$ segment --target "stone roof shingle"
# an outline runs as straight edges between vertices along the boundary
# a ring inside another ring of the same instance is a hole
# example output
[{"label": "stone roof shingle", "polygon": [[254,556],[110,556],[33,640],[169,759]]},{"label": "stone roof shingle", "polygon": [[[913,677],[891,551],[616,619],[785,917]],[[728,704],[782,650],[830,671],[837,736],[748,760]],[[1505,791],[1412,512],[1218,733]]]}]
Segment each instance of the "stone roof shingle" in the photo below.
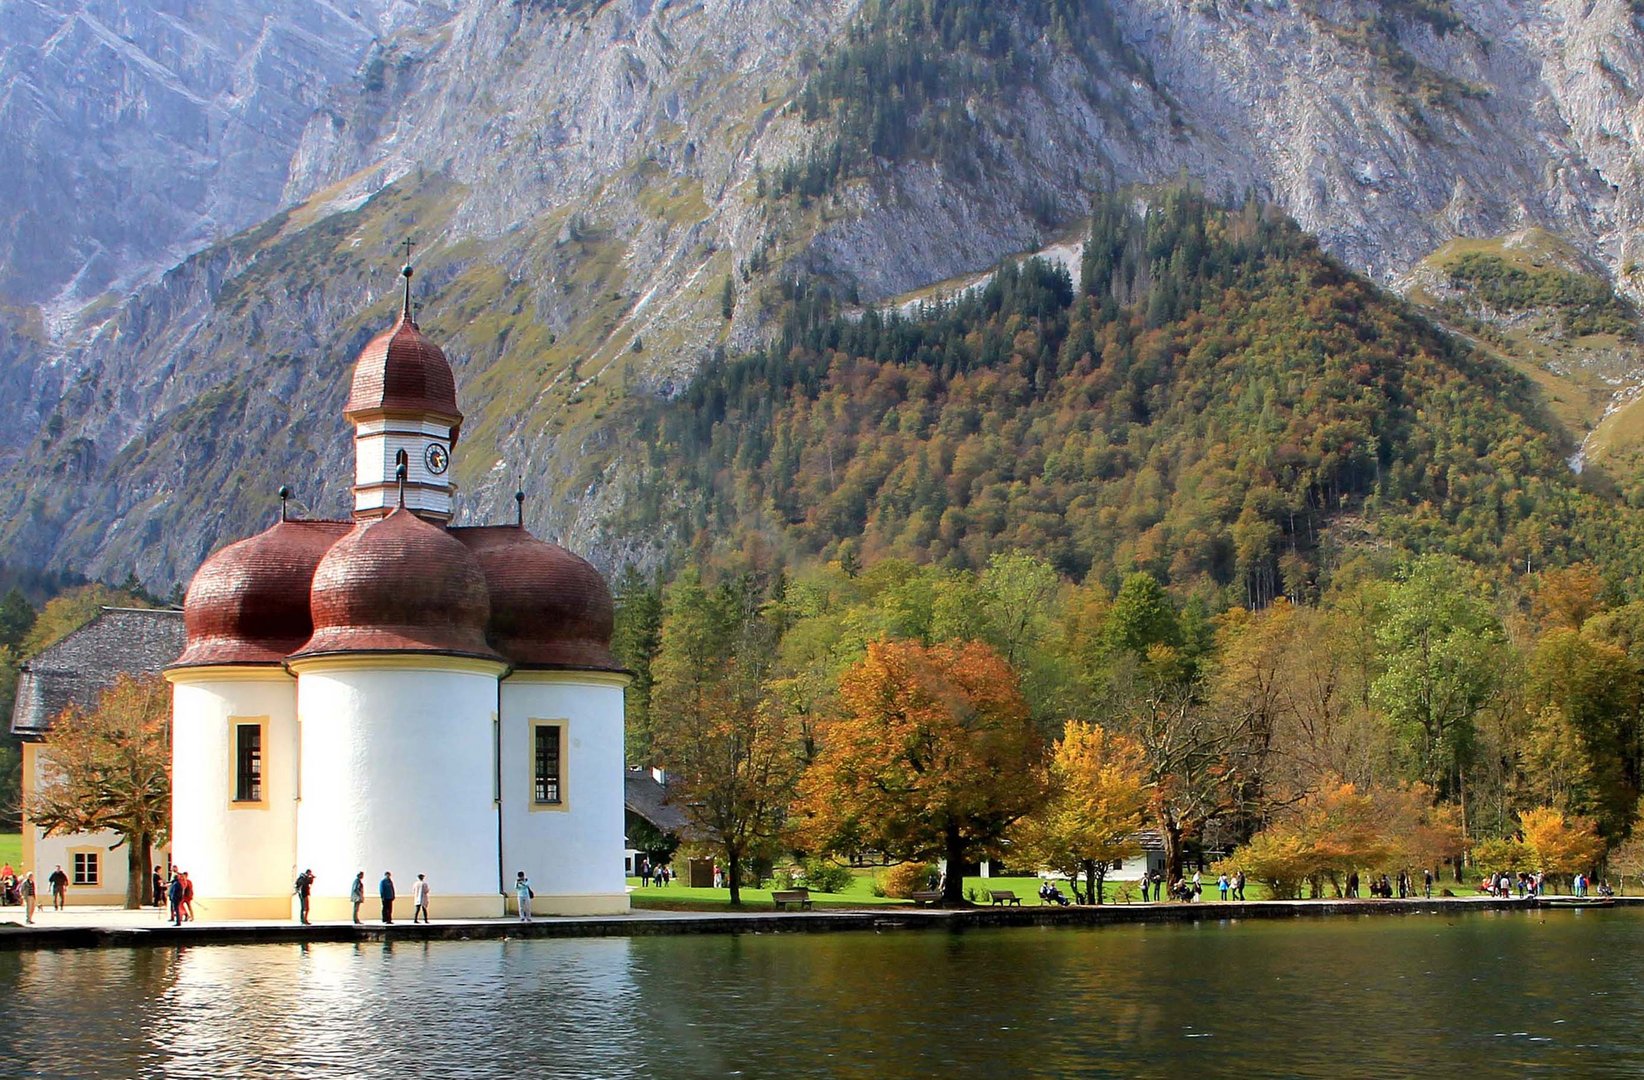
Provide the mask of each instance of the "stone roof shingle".
[{"label": "stone roof shingle", "polygon": [[52,720],[71,704],[90,705],[120,674],[153,675],[176,661],[184,646],[183,612],[175,609],[141,609],[105,607],[91,622],[21,664],[11,722],[12,734],[25,737],[39,737],[49,730]]}]

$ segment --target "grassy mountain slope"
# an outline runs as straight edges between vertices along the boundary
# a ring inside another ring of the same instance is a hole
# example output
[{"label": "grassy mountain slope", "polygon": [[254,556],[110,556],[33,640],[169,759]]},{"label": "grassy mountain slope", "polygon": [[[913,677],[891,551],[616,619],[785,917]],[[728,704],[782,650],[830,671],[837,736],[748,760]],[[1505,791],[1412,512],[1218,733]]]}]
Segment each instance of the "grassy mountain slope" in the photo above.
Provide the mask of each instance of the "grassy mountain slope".
[{"label": "grassy mountain slope", "polygon": [[1637,408],[1644,383],[1644,323],[1633,303],[1619,295],[1607,276],[1563,239],[1542,229],[1528,229],[1498,237],[1452,241],[1420,262],[1407,279],[1406,294],[1446,326],[1473,341],[1481,349],[1526,374],[1541,389],[1550,410],[1580,448],[1580,465],[1599,467],[1629,491],[1638,484],[1644,464],[1644,409]]}]

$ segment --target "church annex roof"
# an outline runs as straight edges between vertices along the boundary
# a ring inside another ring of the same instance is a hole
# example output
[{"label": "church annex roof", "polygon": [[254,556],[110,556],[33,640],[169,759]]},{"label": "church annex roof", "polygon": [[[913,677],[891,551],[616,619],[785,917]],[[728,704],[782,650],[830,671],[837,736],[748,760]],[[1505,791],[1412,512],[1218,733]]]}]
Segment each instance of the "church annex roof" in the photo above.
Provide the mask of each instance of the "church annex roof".
[{"label": "church annex roof", "polygon": [[104,608],[92,621],[21,664],[11,723],[12,734],[36,738],[49,730],[53,720],[70,704],[88,705],[121,674],[144,675],[158,673],[182,653],[185,638],[183,612],[175,609]]},{"label": "church annex roof", "polygon": [[668,789],[647,769],[629,768],[625,774],[625,809],[648,822],[663,833],[681,834],[686,828],[688,820],[680,808],[668,800]]}]

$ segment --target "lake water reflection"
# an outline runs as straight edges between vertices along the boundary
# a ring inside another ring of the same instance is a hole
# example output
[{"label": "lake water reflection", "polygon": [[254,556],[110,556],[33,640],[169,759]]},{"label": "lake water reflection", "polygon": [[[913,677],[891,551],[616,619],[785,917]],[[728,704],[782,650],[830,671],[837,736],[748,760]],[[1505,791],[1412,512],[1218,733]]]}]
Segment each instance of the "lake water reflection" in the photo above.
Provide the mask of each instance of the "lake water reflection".
[{"label": "lake water reflection", "polygon": [[1033,1075],[1040,1076],[1274,1075],[1397,1076],[1432,1069],[1491,1075],[1644,1075],[1644,991],[1638,979],[1644,912],[1588,912],[1420,916],[1141,927],[400,944],[235,946],[0,954],[0,1075],[186,1077],[368,1075],[613,1077]]}]

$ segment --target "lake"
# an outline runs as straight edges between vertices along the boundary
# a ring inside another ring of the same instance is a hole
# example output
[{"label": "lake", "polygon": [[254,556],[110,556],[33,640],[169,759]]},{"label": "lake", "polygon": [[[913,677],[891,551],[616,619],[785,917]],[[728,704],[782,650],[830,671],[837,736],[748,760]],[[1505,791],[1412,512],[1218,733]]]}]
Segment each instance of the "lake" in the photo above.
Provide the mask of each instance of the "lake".
[{"label": "lake", "polygon": [[1125,1076],[1210,1075],[1400,1076],[1429,1070],[1463,1077],[1644,1075],[1643,912],[1615,911],[1478,913],[1106,927],[451,942],[188,947],[0,952],[0,1075],[104,1077],[328,1076],[713,1077]]}]

